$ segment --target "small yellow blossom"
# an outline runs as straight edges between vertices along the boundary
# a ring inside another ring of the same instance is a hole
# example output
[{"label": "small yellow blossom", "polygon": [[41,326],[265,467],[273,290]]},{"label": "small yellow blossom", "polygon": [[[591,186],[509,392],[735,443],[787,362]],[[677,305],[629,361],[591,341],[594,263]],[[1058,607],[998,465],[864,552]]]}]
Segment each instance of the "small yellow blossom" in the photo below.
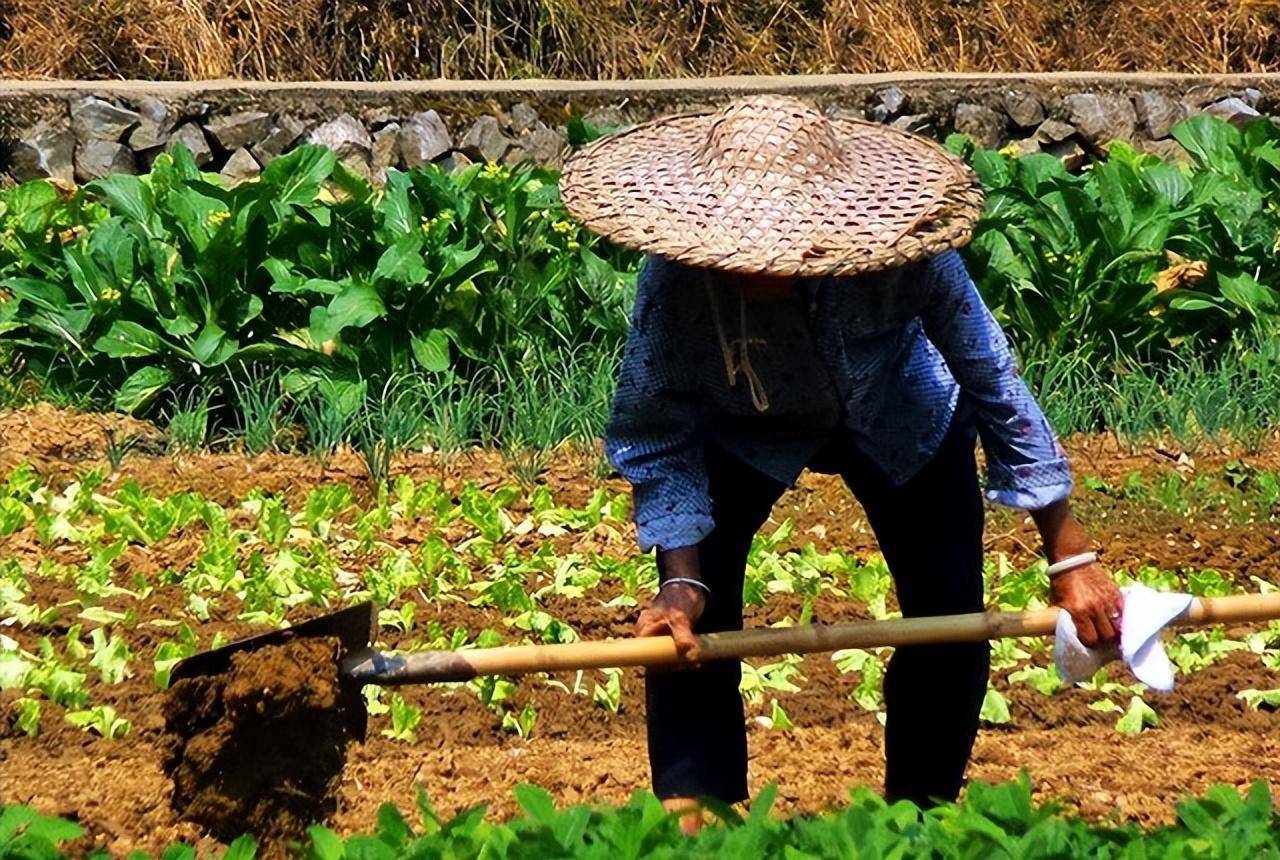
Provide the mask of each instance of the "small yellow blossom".
[{"label": "small yellow blossom", "polygon": [[225,210],[220,210],[209,213],[207,220],[210,226],[215,228],[219,226],[230,218],[230,212]]},{"label": "small yellow blossom", "polygon": [[119,301],[122,295],[118,289],[109,287],[104,289],[103,289],[99,297],[101,301],[109,303],[114,303]]},{"label": "small yellow blossom", "polygon": [[488,162],[482,170],[481,175],[483,178],[493,180],[504,180],[508,178],[510,174],[507,168],[495,162]]},{"label": "small yellow blossom", "polygon": [[574,251],[578,250],[581,246],[579,242],[575,240],[571,240],[566,243],[566,248],[570,251]]},{"label": "small yellow blossom", "polygon": [[562,220],[556,220],[552,225],[553,230],[563,235],[571,233],[574,229],[574,225],[569,221],[561,219]]},{"label": "small yellow blossom", "polygon": [[1016,157],[1020,154],[1021,150],[1016,142],[1011,142],[997,150],[1000,155],[1011,158]]}]

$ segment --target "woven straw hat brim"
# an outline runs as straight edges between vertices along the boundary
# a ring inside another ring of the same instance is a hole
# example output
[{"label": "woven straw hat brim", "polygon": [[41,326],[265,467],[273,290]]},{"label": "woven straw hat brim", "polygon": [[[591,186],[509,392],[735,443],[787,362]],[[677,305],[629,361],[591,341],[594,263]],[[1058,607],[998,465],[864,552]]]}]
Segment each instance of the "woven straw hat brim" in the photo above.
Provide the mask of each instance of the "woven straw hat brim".
[{"label": "woven straw hat brim", "polygon": [[621,245],[690,264],[734,271],[805,276],[858,274],[910,263],[968,243],[982,210],[983,194],[980,181],[969,167],[938,144],[898,129],[855,119],[823,117],[822,144],[780,160],[777,147],[794,128],[770,126],[759,132],[759,143],[735,139],[726,159],[707,157],[708,139],[724,111],[685,114],[659,119],[593,142],[570,158],[561,176],[561,196],[568,210],[591,231]]}]

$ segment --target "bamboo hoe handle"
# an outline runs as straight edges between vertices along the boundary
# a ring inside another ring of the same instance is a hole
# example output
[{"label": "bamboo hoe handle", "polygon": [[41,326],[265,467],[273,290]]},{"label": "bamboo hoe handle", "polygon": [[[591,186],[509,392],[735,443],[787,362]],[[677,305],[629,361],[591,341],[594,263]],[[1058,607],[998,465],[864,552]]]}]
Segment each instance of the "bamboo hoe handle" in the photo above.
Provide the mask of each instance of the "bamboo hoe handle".
[{"label": "bamboo hoe handle", "polygon": [[[1055,630],[1059,609],[1051,608],[1018,613],[994,611],[959,615],[745,630],[699,635],[700,661],[799,653],[827,652],[843,649],[978,641],[1010,637],[1051,635]],[[455,651],[441,651],[395,656],[369,651],[352,656],[343,666],[344,674],[356,681],[390,686],[413,683],[459,681],[486,675],[509,675],[615,667],[668,665],[682,662],[670,637],[663,636],[553,645],[529,645]],[[1280,593],[1197,599],[1172,623],[1177,626],[1194,626],[1280,619]]]}]

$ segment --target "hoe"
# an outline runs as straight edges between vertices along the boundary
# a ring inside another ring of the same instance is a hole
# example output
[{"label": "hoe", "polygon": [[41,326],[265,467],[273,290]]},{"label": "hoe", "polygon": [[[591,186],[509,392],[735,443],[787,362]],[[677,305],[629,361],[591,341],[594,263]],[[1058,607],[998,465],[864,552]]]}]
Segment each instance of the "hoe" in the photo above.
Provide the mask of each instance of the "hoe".
[{"label": "hoe", "polygon": [[[258,635],[188,658],[173,668],[173,682],[222,673],[230,668],[232,656],[303,637],[329,637],[340,641],[339,676],[345,681],[344,710],[352,722],[348,729],[352,736],[364,738],[367,716],[361,686],[369,684],[384,686],[463,681],[486,675],[515,676],[538,672],[572,671],[597,668],[671,665],[683,662],[669,636],[551,645],[530,645],[468,650],[391,654],[372,648],[376,617],[372,604],[364,603],[287,628]],[[1050,608],[1019,613],[995,611],[958,615],[736,631],[699,635],[700,662],[857,648],[978,641],[997,638],[1052,635],[1060,609]],[[1280,618],[1280,593],[1196,599],[1172,624],[1182,626],[1256,622]]]}]

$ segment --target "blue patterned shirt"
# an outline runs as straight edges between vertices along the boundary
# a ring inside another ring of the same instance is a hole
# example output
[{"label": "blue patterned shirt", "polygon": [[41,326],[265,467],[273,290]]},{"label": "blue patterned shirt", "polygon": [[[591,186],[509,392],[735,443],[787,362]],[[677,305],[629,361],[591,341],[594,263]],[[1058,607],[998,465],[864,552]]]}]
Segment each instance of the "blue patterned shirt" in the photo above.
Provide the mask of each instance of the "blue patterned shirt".
[{"label": "blue patterned shirt", "polygon": [[[801,279],[793,291],[747,297],[732,285],[732,276],[650,256],[643,267],[605,443],[607,459],[632,485],[640,547],[675,548],[697,544],[713,527],[704,452],[707,441],[714,441],[761,472],[791,485],[824,443],[841,438],[864,452],[898,485],[907,480],[932,458],[962,405],[961,419],[975,424],[987,456],[986,497],[1002,504],[1034,511],[1069,495],[1072,485],[1069,464],[1055,434],[1021,378],[1006,337],[978,293],[958,253],[951,251],[911,266],[857,277]],[[753,402],[750,381],[740,374],[730,386],[725,362],[740,354],[743,341],[759,385]],[[737,351],[726,357],[723,344]]]}]

